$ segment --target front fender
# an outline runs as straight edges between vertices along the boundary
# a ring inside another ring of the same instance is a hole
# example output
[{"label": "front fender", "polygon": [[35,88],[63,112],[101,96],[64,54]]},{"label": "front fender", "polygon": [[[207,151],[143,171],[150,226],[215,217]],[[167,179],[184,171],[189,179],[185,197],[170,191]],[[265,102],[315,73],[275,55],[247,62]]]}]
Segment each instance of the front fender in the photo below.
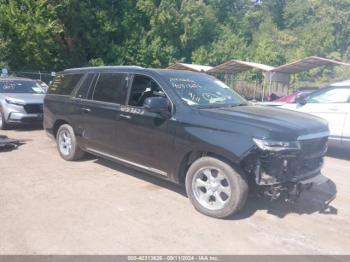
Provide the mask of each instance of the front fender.
[{"label": "front fender", "polygon": [[222,155],[226,158],[235,163],[238,163],[249,151],[255,145],[252,139],[248,137],[243,134],[219,130],[205,128],[195,127],[189,127],[185,129],[191,137],[191,139],[195,141],[195,150],[214,153]]},{"label": "front fender", "polygon": [[221,157],[234,164],[239,165],[242,159],[246,157],[255,145],[251,138],[242,134],[225,131],[221,130],[204,128],[198,127],[188,126],[186,127],[180,127],[177,133],[174,144],[174,150],[176,158],[175,161],[171,161],[173,166],[171,174],[173,180],[177,182],[181,182],[181,178],[186,171],[188,161],[190,163],[203,154],[207,154]]}]

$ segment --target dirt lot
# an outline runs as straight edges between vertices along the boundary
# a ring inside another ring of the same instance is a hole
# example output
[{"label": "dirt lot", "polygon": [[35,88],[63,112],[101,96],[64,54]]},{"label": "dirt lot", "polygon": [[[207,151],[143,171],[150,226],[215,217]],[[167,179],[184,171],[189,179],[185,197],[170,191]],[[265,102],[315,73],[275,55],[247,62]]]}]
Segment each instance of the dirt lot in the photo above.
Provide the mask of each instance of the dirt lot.
[{"label": "dirt lot", "polygon": [[296,205],[279,202],[270,202],[250,197],[248,204],[240,215],[228,220],[213,219],[200,214],[193,209],[182,188],[172,184],[108,161],[91,157],[79,162],[66,162],[59,157],[54,142],[47,137],[43,130],[20,129],[0,132],[10,137],[21,139],[24,143],[18,149],[0,153],[0,254],[187,254],[350,254],[350,248],[350,162],[345,159],[350,153],[334,151],[332,155],[326,158],[324,173],[336,184],[337,196],[328,208],[324,204],[334,193],[332,182],[315,187],[304,194]]}]

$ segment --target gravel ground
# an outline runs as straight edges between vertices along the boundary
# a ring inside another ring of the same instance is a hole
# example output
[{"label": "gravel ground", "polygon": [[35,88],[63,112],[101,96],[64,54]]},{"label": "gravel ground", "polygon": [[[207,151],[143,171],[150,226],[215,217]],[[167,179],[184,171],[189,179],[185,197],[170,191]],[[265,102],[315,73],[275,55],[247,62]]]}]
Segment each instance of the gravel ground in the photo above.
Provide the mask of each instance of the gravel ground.
[{"label": "gravel ground", "polygon": [[[326,158],[323,173],[330,178],[329,182],[313,188],[303,194],[299,201],[293,205],[279,201],[268,201],[250,197],[246,206],[239,215],[227,220],[219,220],[204,216],[194,210],[181,187],[108,161],[90,156],[79,162],[66,162],[59,157],[54,142],[40,129],[21,128],[17,130],[1,131],[4,135],[22,140],[23,144],[14,150],[0,152],[0,254],[205,254],[350,254],[350,178],[350,153],[333,150]],[[337,190],[336,198],[328,207],[324,204],[334,195]]]}]

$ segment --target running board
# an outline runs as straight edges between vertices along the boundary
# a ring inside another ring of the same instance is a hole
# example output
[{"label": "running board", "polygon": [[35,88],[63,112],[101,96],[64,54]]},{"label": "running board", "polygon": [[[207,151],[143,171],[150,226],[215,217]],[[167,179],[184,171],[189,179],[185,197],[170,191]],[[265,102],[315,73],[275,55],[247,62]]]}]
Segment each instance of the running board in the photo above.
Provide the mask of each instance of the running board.
[{"label": "running board", "polygon": [[89,152],[104,156],[130,165],[146,170],[163,176],[167,176],[167,173],[158,169],[146,166],[130,161],[120,158],[110,154],[99,151],[94,149],[88,148],[84,149]]}]

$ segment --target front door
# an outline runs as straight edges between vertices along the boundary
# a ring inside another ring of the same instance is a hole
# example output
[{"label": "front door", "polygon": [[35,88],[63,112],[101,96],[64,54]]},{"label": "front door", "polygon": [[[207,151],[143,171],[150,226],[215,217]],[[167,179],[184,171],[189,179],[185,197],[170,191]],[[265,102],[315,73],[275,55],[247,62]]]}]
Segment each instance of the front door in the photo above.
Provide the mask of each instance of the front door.
[{"label": "front door", "polygon": [[171,161],[174,139],[173,134],[168,126],[172,124],[170,119],[162,116],[156,113],[146,111],[143,106],[143,102],[147,97],[160,96],[167,97],[157,82],[150,77],[143,75],[134,75],[127,105],[121,108],[118,136],[120,140],[121,157],[138,164],[146,167],[152,171],[160,175],[166,176],[169,168],[169,161]]}]

